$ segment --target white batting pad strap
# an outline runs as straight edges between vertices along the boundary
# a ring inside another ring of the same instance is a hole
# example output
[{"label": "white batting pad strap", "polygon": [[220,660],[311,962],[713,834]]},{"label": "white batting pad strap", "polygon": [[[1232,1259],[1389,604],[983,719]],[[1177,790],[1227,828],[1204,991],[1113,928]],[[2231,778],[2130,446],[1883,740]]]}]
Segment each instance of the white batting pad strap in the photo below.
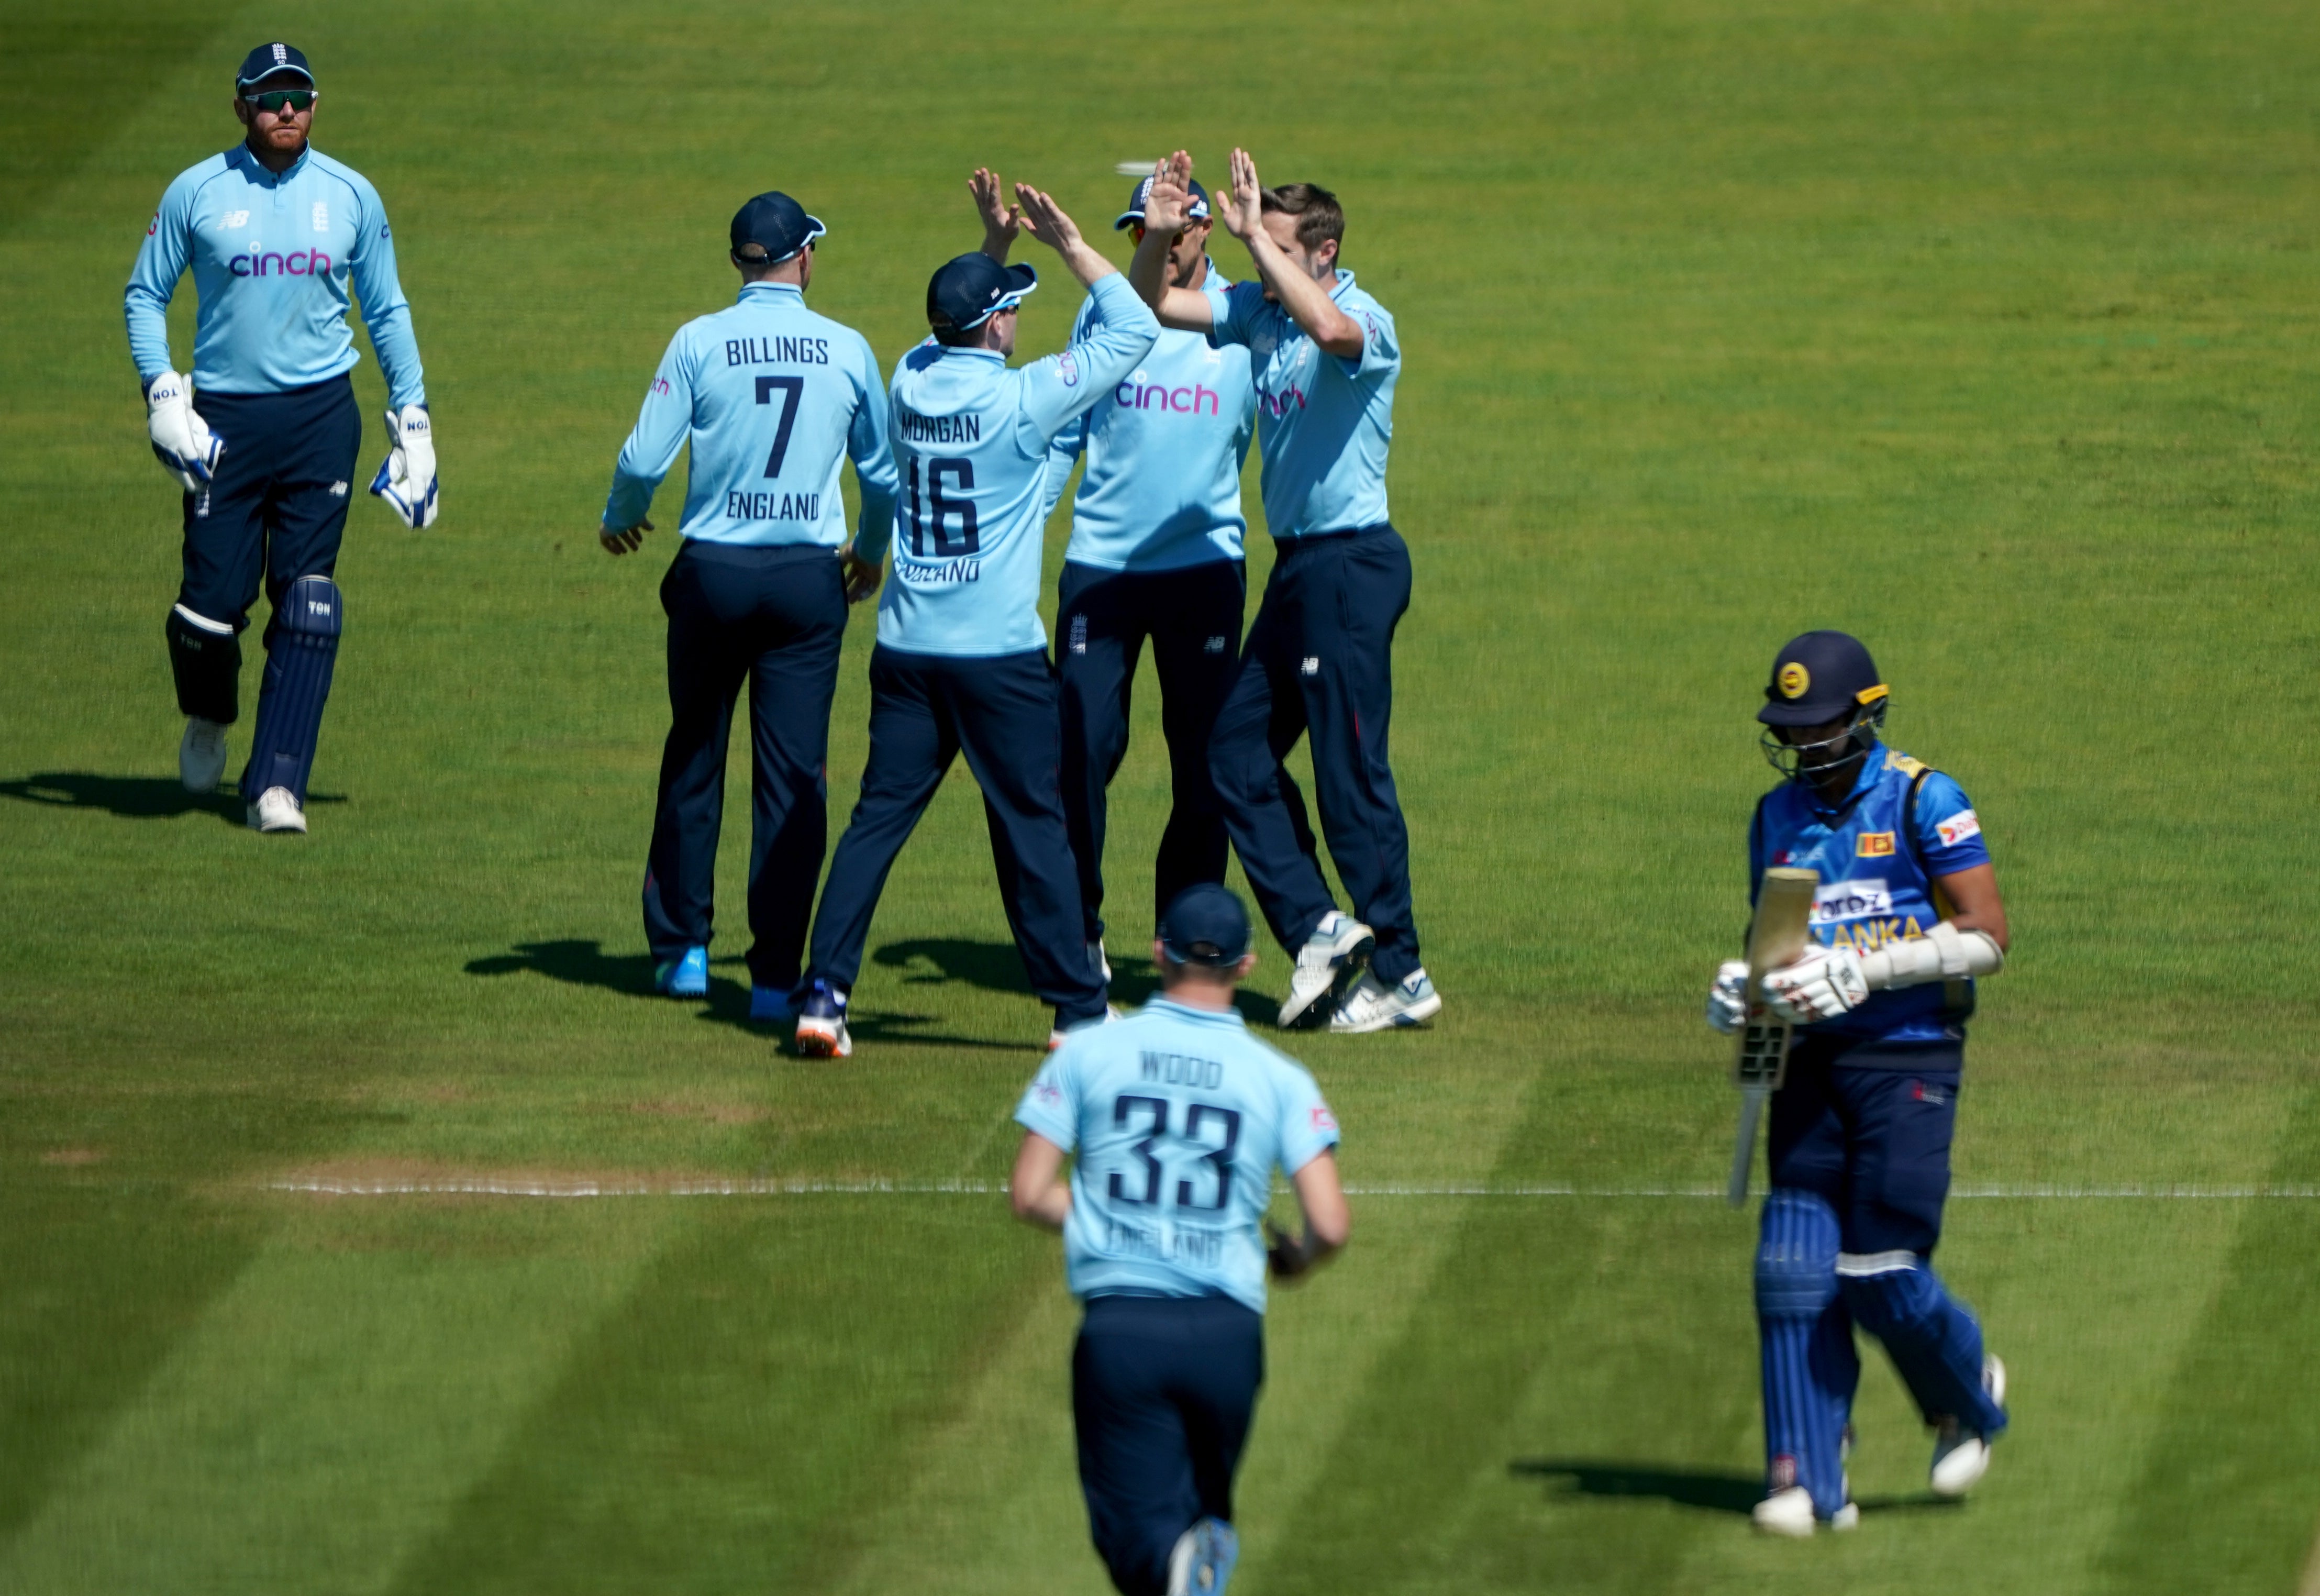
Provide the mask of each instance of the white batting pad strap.
[{"label": "white batting pad strap", "polygon": [[214,621],[194,612],[182,603],[173,604],[173,612],[192,625],[216,635],[228,636],[233,635],[234,629],[230,625]]},{"label": "white batting pad strap", "polygon": [[1836,1256],[1836,1273],[1841,1276],[1862,1277],[1900,1272],[1917,1267],[1920,1260],[1913,1251],[1899,1250],[1870,1254],[1851,1254],[1841,1252]]}]

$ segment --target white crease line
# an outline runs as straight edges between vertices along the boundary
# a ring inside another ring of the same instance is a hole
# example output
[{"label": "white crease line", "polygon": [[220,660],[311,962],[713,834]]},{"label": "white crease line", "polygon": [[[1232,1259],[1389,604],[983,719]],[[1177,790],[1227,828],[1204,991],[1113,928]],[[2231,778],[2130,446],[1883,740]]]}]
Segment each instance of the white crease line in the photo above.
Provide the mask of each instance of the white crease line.
[{"label": "white crease line", "polygon": [[[672,1181],[530,1182],[475,1178],[364,1181],[313,1178],[273,1180],[264,1189],[279,1192],[339,1196],[468,1195],[547,1199],[641,1197],[846,1195],[1001,1195],[1008,1190],[1004,1182],[957,1181],[715,1180]],[[2320,1186],[2157,1184],[2091,1186],[1982,1184],[1956,1186],[1949,1195],[1956,1200],[2089,1201],[2320,1200]],[[1473,1185],[1347,1185],[1347,1195],[1366,1198],[1551,1198],[1654,1200],[1721,1200],[1725,1191],[1710,1186],[1584,1187],[1568,1184]]]}]

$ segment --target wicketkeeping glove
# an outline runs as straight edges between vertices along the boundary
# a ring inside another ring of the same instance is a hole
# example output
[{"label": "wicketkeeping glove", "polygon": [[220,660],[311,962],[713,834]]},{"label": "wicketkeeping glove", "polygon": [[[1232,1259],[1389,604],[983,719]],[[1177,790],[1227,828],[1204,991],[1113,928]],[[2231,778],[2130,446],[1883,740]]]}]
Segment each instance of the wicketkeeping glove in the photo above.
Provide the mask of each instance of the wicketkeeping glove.
[{"label": "wicketkeeping glove", "polygon": [[1748,966],[1744,960],[1728,960],[1719,966],[1708,997],[1706,1011],[1707,1023],[1717,1032],[1727,1035],[1736,1033],[1745,1022],[1747,1006],[1744,996]]},{"label": "wicketkeeping glove", "polygon": [[370,485],[370,493],[382,498],[407,527],[416,530],[432,525],[439,509],[435,458],[429,412],[416,403],[385,413],[393,449]]},{"label": "wicketkeeping glove", "polygon": [[1796,962],[1763,977],[1764,994],[1772,1011],[1783,1020],[1801,1024],[1835,1018],[1852,1011],[1867,998],[1869,988],[1859,955],[1850,948],[1814,948]]},{"label": "wicketkeeping glove", "polygon": [[190,384],[186,376],[170,370],[155,378],[148,391],[149,432],[153,451],[164,468],[179,480],[186,493],[200,493],[209,485],[216,462],[225,449],[222,441],[213,437],[204,421],[192,408]]}]

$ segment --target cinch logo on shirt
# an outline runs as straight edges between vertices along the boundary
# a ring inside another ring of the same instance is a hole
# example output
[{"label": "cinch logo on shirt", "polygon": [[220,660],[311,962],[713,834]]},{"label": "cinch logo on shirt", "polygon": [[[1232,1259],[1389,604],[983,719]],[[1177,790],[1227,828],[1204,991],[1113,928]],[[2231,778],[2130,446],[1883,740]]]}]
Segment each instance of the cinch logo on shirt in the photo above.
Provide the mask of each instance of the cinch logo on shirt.
[{"label": "cinch logo on shirt", "polygon": [[247,254],[235,257],[230,264],[231,274],[239,277],[261,277],[276,275],[328,275],[333,268],[333,259],[322,250],[293,251],[286,255],[271,252],[261,253],[254,244]]},{"label": "cinch logo on shirt", "polygon": [[1277,420],[1286,415],[1291,407],[1300,410],[1306,407],[1307,398],[1303,390],[1291,385],[1283,388],[1276,394],[1269,394],[1260,390],[1257,398],[1260,409],[1271,418]]},{"label": "cinch logo on shirt", "polygon": [[1896,852],[1896,833],[1890,831],[1860,833],[1857,841],[1856,857],[1871,857],[1890,856]]},{"label": "cinch logo on shirt", "polygon": [[1220,415],[1221,395],[1204,385],[1169,387],[1155,385],[1145,385],[1132,378],[1119,385],[1115,393],[1116,403],[1123,409],[1141,410],[1158,409],[1178,413]]}]

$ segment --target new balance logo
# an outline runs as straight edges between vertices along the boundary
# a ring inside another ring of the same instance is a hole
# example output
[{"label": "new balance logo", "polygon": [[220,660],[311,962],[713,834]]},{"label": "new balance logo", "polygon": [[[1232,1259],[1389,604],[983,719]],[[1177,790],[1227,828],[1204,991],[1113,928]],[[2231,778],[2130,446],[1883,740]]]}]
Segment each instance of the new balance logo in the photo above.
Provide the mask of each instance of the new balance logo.
[{"label": "new balance logo", "polygon": [[1221,635],[1208,638],[1203,643],[1203,652],[1209,654],[1223,654],[1227,648],[1227,638]]},{"label": "new balance logo", "polygon": [[346,481],[332,482],[328,491],[331,496],[345,497],[349,494],[349,484]]},{"label": "new balance logo", "polygon": [[1310,676],[1318,676],[1320,667],[1319,657],[1305,657],[1300,665],[1300,674]]}]

